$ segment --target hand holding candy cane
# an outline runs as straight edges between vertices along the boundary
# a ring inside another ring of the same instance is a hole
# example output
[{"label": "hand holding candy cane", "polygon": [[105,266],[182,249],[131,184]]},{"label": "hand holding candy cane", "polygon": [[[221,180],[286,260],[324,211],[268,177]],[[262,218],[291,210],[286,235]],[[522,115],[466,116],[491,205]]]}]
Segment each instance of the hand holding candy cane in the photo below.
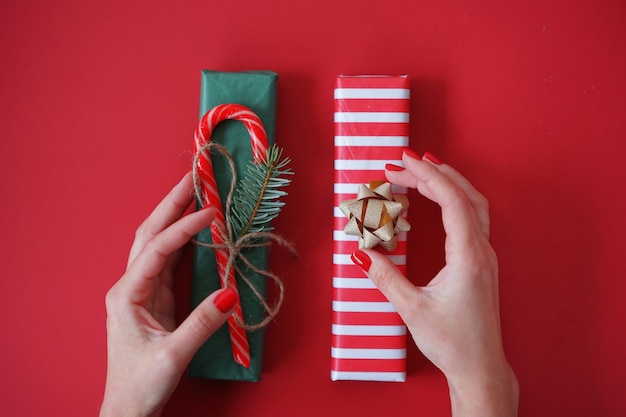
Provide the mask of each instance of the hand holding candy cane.
[{"label": "hand holding candy cane", "polygon": [[209,226],[215,216],[215,209],[211,207],[183,216],[186,209],[192,202],[193,176],[189,173],[172,190],[137,230],[128,261],[127,270],[106,295],[107,325],[107,371],[106,386],[100,416],[122,416],[159,415],[177,385],[195,352],[217,330],[230,318],[237,294],[231,289],[220,289],[205,298],[182,323],[176,326],[173,288],[178,264],[182,254],[182,247],[198,232]]}]

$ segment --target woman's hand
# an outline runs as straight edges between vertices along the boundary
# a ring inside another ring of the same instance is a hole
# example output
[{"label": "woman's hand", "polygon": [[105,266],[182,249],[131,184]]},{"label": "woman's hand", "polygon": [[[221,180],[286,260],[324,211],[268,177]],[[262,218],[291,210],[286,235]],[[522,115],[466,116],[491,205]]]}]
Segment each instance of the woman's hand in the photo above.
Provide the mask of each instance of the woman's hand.
[{"label": "woman's hand", "polygon": [[197,350],[229,317],[237,297],[235,292],[229,288],[217,291],[205,299],[177,329],[174,318],[174,296],[172,290],[175,270],[181,255],[181,248],[196,234],[211,223],[216,213],[215,208],[206,208],[181,218],[193,199],[191,174],[187,174],[172,190],[137,230],[135,240],[130,253],[126,272],[106,295],[108,354],[107,378],[101,416],[138,416],[159,415],[177,385],[184,370]]},{"label": "woman's hand", "polygon": [[386,175],[390,182],[415,189],[441,206],[443,225],[446,233],[445,250],[446,266],[424,287],[415,286],[383,255],[373,250],[356,251],[352,260],[368,272],[370,278],[396,308],[423,354],[442,370],[448,380],[453,416],[517,416],[518,388],[516,378],[504,355],[500,327],[497,258],[489,242],[489,217],[487,200],[460,174],[450,166],[440,163],[433,155],[425,154],[425,161],[408,149],[403,156],[404,168],[393,165],[387,165]]}]

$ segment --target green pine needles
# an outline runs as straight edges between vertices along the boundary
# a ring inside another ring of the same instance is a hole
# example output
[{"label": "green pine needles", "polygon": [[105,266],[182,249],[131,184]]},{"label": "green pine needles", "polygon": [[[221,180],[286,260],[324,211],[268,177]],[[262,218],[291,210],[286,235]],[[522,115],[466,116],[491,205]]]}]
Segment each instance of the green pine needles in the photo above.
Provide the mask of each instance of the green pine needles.
[{"label": "green pine needles", "polygon": [[279,215],[281,209],[285,203],[279,200],[288,193],[280,189],[288,186],[292,180],[284,177],[295,174],[286,166],[291,162],[289,158],[281,159],[283,149],[274,145],[267,150],[265,159],[257,163],[252,160],[248,163],[245,176],[240,181],[236,189],[228,216],[231,224],[235,240],[246,234],[261,232],[268,232],[274,229],[269,223]]}]

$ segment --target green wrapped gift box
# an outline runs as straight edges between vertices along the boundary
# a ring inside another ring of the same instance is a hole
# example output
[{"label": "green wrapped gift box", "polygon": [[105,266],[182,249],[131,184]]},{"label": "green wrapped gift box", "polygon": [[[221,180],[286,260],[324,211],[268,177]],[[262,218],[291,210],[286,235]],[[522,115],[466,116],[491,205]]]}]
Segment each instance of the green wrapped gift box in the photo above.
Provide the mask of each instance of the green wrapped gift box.
[{"label": "green wrapped gift box", "polygon": [[[244,105],[257,114],[265,126],[270,146],[274,143],[275,136],[277,74],[269,71],[223,72],[204,70],[202,76],[200,110],[200,117],[218,104],[234,103]],[[236,363],[233,358],[228,329],[225,324],[201,347],[191,362],[189,369],[190,376],[226,380],[258,381],[261,376],[264,339],[264,329],[247,332],[251,356],[251,367],[246,368]],[[246,165],[253,158],[249,135],[244,125],[240,121],[228,120],[221,123],[215,128],[211,140],[224,145],[235,160],[238,180],[244,177]],[[215,257],[212,249],[196,245],[194,257],[192,289],[192,308],[195,308],[207,295],[220,288],[220,284]],[[261,322],[265,316],[263,307],[247,285],[238,280],[238,287],[245,321],[249,324]],[[221,201],[225,202],[232,178],[226,159],[215,152],[212,156],[212,162]],[[244,249],[246,257],[258,268],[268,270],[268,247]],[[238,265],[261,293],[266,296],[266,278],[251,271],[240,263]],[[210,228],[208,227],[197,236],[197,241],[212,243]]]}]

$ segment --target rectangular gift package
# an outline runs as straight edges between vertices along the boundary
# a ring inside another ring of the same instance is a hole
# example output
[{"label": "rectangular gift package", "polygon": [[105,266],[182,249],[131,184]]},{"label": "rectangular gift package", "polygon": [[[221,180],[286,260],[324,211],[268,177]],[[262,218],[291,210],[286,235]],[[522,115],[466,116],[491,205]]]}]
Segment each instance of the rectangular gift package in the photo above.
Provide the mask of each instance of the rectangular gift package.
[{"label": "rectangular gift package", "polygon": [[[249,108],[259,116],[266,130],[270,146],[274,143],[275,133],[277,73],[268,71],[224,72],[204,70],[202,74],[201,87],[200,117],[216,105],[230,103],[240,104]],[[246,368],[236,363],[233,357],[228,329],[225,324],[201,347],[190,364],[189,370],[190,376],[216,379],[258,381],[261,375],[264,338],[264,329],[247,332],[251,357],[251,367]],[[248,132],[242,122],[227,119],[215,128],[211,140],[224,145],[232,156],[236,165],[237,178],[243,178],[248,161],[252,159],[252,151]],[[196,244],[194,256],[192,291],[192,308],[221,286],[213,250]],[[245,323],[258,323],[264,319],[264,309],[248,286],[238,281],[238,287]],[[230,185],[231,177],[230,170],[224,157],[218,154],[212,154],[212,162],[221,201],[225,202]],[[246,248],[246,257],[260,270],[268,270],[268,247]],[[265,297],[266,291],[265,277],[250,271],[245,274]],[[195,238],[200,242],[212,243],[210,228],[206,228]]]},{"label": "rectangular gift package", "polygon": [[[334,215],[331,374],[331,380],[404,381],[406,376],[406,327],[393,307],[362,270],[351,261],[350,255],[358,249],[357,237],[346,235],[343,230],[348,220],[338,207],[342,201],[355,198],[359,184],[379,180],[385,181],[384,168],[387,162],[402,166],[402,154],[409,141],[409,103],[410,93],[408,76],[398,76],[338,76],[334,93],[334,123],[335,127],[334,148]],[[406,266],[406,231],[398,235],[398,246],[392,253],[382,250],[405,274]],[[407,188],[393,186],[394,194],[407,194]]]}]

